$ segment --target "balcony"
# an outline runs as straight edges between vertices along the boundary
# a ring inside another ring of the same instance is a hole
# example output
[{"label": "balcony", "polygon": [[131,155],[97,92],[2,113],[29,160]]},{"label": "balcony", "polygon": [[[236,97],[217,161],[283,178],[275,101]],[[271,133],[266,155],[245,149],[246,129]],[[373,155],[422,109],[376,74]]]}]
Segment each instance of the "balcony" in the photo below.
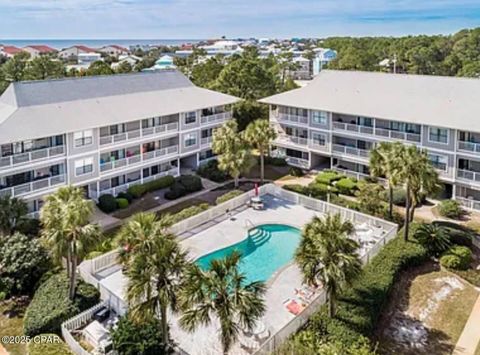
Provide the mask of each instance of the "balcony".
[{"label": "balcony", "polygon": [[360,125],[346,123],[340,122],[333,122],[333,129],[336,131],[343,131],[357,133],[372,135],[374,134],[374,128],[372,127]]},{"label": "balcony", "polygon": [[333,144],[332,149],[333,152],[338,153],[342,155],[358,157],[366,159],[368,159],[370,151],[368,150],[351,147],[344,145],[337,144]]},{"label": "balcony", "polygon": [[375,128],[375,135],[391,139],[401,140],[419,143],[421,140],[421,135],[416,133],[411,133],[380,128]]},{"label": "balcony", "polygon": [[223,113],[212,114],[214,115],[202,116],[200,120],[201,124],[201,125],[205,125],[216,124],[221,123],[231,118],[231,112],[221,112]]},{"label": "balcony", "polygon": [[306,138],[296,136],[292,136],[284,134],[279,134],[276,139],[275,141],[279,143],[290,145],[300,145],[304,146],[308,145],[308,139]]},{"label": "balcony", "polygon": [[286,159],[287,164],[298,167],[304,169],[309,169],[310,165],[310,164],[309,160],[305,159],[287,156],[285,156],[285,161]]},{"label": "balcony", "polygon": [[11,167],[16,165],[34,162],[38,160],[45,159],[53,157],[57,157],[65,154],[65,146],[62,145],[43,149],[36,150],[29,152],[18,154],[13,155],[0,158],[0,168]]},{"label": "balcony", "polygon": [[464,141],[459,141],[458,144],[458,150],[463,151],[475,153],[480,153],[480,143],[476,143]]},{"label": "balcony", "polygon": [[5,188],[0,190],[0,196],[6,196],[17,197],[21,196],[38,191],[48,189],[56,186],[65,184],[66,180],[66,176],[63,174],[37,180],[27,183],[10,187]]},{"label": "balcony", "polygon": [[145,161],[157,158],[164,157],[174,154],[177,154],[179,150],[178,145],[174,145],[168,147],[148,152],[145,152],[142,156],[142,160]]},{"label": "balcony", "polygon": [[466,198],[464,197],[456,196],[453,198],[457,201],[465,208],[472,210],[480,211],[480,201],[476,200],[475,200],[471,197]]},{"label": "balcony", "polygon": [[210,145],[213,141],[213,136],[211,136],[207,137],[201,138],[201,147],[204,148],[210,146]]},{"label": "balcony", "polygon": [[480,182],[480,172],[477,172],[468,170],[458,169],[457,172],[457,178],[470,181],[476,182]]},{"label": "balcony", "polygon": [[109,145],[121,142],[140,138],[145,137],[150,137],[153,135],[161,134],[170,133],[178,131],[178,122],[175,122],[167,124],[135,130],[134,130],[113,135],[104,136],[100,137],[100,146]]},{"label": "balcony", "polygon": [[280,122],[290,123],[308,125],[308,117],[306,116],[302,116],[284,113],[279,113],[277,119]]},{"label": "balcony", "polygon": [[310,139],[309,142],[308,147],[314,150],[328,152],[330,151],[330,145],[331,144],[327,143],[323,145],[318,143],[312,139]]}]

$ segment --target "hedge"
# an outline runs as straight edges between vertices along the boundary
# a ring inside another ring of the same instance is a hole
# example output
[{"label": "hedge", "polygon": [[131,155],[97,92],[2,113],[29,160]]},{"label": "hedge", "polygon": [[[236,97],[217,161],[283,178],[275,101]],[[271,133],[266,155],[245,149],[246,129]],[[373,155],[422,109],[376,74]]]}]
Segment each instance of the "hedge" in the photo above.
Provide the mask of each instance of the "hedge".
[{"label": "hedge", "polygon": [[240,190],[232,190],[220,196],[216,199],[216,203],[217,205],[223,203],[227,201],[243,194],[244,194],[244,192]]},{"label": "hedge", "polygon": [[[265,156],[264,158],[264,162],[266,165],[279,166],[286,166],[288,165],[286,160],[285,158],[277,157]],[[260,156],[258,159],[260,165]]]},{"label": "hedge", "polygon": [[25,313],[24,322],[24,333],[28,336],[32,336],[43,333],[53,333],[60,334],[60,327],[63,322],[81,312],[93,306],[99,302],[99,293],[94,287],[78,279],[75,298],[72,302],[68,296],[68,291],[69,279],[65,273],[60,273],[52,276],[40,285]]},{"label": "hedge", "polygon": [[73,355],[68,346],[58,335],[54,334],[41,334],[39,341],[35,342],[33,341],[28,344],[28,355]]},{"label": "hedge", "polygon": [[439,203],[438,207],[438,211],[441,216],[453,219],[459,219],[464,213],[464,211],[460,205],[458,201],[452,200],[444,200]]},{"label": "hedge", "polygon": [[444,267],[449,269],[464,270],[468,269],[473,260],[473,255],[471,250],[467,246],[454,245],[448,250],[444,253],[440,259],[440,264]]},{"label": "hedge", "polygon": [[316,176],[315,181],[322,184],[330,185],[335,181],[336,181],[346,177],[345,176],[335,171],[329,170],[324,170]]},{"label": "hedge", "polygon": [[98,206],[103,212],[108,213],[114,212],[117,208],[117,202],[114,196],[110,194],[104,194],[99,197],[99,198]]},{"label": "hedge", "polygon": [[289,168],[289,175],[296,177],[300,177],[304,176],[304,172],[301,168],[292,166],[292,167]]},{"label": "hedge", "polygon": [[135,198],[139,198],[146,194],[146,193],[155,191],[172,186],[176,179],[172,176],[168,175],[148,182],[147,183],[134,185],[129,187],[127,191],[130,194]]},{"label": "hedge", "polygon": [[218,161],[216,160],[211,160],[199,166],[196,172],[198,175],[215,182],[223,182],[231,178],[230,177],[227,173],[226,173],[222,171],[218,168]]},{"label": "hedge", "polygon": [[298,184],[289,184],[281,186],[286,190],[301,194],[306,195],[310,194],[309,193],[309,190],[307,186],[302,185]]},{"label": "hedge", "polygon": [[211,206],[207,203],[204,203],[186,208],[179,212],[171,216],[173,225],[174,224],[180,222],[180,221],[198,214],[208,209]]},{"label": "hedge", "polygon": [[172,200],[186,195],[193,192],[200,191],[203,187],[200,177],[193,175],[182,175],[182,176],[175,178],[173,185],[170,186],[170,190],[166,192],[164,196],[167,199]]},{"label": "hedge", "polygon": [[350,178],[343,178],[337,181],[336,180],[335,186],[341,194],[347,195],[354,196],[357,189],[357,182],[354,180]]},{"label": "hedge", "polygon": [[129,204],[133,201],[134,197],[134,196],[129,193],[128,194],[128,190],[127,192],[121,192],[117,194],[117,198],[127,199],[125,200],[127,200]]},{"label": "hedge", "polygon": [[[420,244],[413,242],[404,242],[402,229],[395,238],[385,245],[375,257],[364,267],[363,272],[346,291],[340,294],[336,317],[332,319],[328,317],[326,305],[317,313],[311,317],[305,329],[295,335],[296,339],[306,338],[305,342],[338,342],[346,347],[358,343],[358,339],[372,336],[384,305],[387,303],[390,292],[400,272],[410,267],[418,265],[428,260],[428,252]],[[417,225],[413,224],[411,230],[412,234]],[[314,337],[304,337],[305,332]]]}]

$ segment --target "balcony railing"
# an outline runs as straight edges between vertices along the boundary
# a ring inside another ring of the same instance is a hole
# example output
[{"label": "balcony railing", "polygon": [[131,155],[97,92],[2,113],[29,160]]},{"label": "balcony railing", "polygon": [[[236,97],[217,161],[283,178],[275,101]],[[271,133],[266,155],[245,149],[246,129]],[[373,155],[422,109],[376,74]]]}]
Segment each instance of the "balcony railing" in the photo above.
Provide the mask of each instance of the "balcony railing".
[{"label": "balcony railing", "polygon": [[29,152],[19,154],[15,154],[10,156],[0,158],[0,166],[1,168],[13,166],[20,164],[29,163],[38,160],[58,156],[65,154],[65,146],[62,145],[43,149],[36,150]]},{"label": "balcony railing", "polygon": [[285,156],[285,159],[288,164],[291,165],[299,167],[303,169],[309,169],[310,164],[308,160],[294,157]]},{"label": "balcony railing", "polygon": [[100,137],[100,145],[107,145],[139,138],[143,137],[147,137],[151,136],[155,134],[169,133],[173,132],[178,131],[178,122],[167,124],[135,130],[130,131],[117,134]]},{"label": "balcony railing", "polygon": [[66,177],[63,173],[63,175],[59,175],[37,180],[27,183],[6,188],[0,190],[0,196],[7,196],[16,197],[25,195],[34,192],[41,190],[47,189],[59,185],[66,183]]},{"label": "balcony railing", "polygon": [[[347,176],[353,178],[357,180],[361,180],[369,178],[373,177],[367,174],[354,171],[342,168],[335,166],[334,165],[331,169]],[[383,186],[387,186],[388,184],[387,180],[383,178],[376,178],[380,184],[381,183]]]},{"label": "balcony railing", "polygon": [[476,200],[475,200],[472,198],[468,198],[457,196],[456,196],[453,198],[457,201],[464,207],[471,210],[475,210],[480,211],[480,201]]},{"label": "balcony railing", "polygon": [[285,134],[281,134],[280,136],[279,134],[276,140],[276,141],[280,143],[298,145],[307,145],[308,143],[308,139],[306,138],[294,136],[287,135]]},{"label": "balcony railing", "polygon": [[203,146],[201,147],[208,146],[213,142],[213,136],[211,136],[207,137],[201,138],[201,146]]},{"label": "balcony railing", "polygon": [[144,161],[150,160],[161,157],[165,157],[169,155],[178,153],[178,145],[172,146],[136,155],[126,158],[100,164],[100,171],[104,172],[138,164]]},{"label": "balcony railing", "polygon": [[306,125],[308,125],[308,117],[304,116],[295,115],[284,113],[279,113],[278,116],[277,120],[281,122],[285,122],[298,123]]},{"label": "balcony railing", "polygon": [[404,140],[413,142],[417,142],[417,143],[421,141],[421,137],[420,134],[404,132],[386,129],[380,128],[375,128],[375,135],[392,139]]},{"label": "balcony railing", "polygon": [[145,178],[134,181],[121,185],[111,188],[101,190],[99,193],[95,191],[90,191],[90,197],[94,199],[98,199],[102,195],[107,194],[111,194],[115,196],[119,194],[118,193],[127,191],[129,187],[151,181],[167,175],[178,176],[178,168],[174,166],[174,168],[161,172],[158,174]]},{"label": "balcony railing", "polygon": [[316,150],[324,151],[328,152],[330,149],[330,145],[329,143],[325,143],[324,145],[318,143],[312,139],[310,139],[308,144],[309,148]]},{"label": "balcony railing", "polygon": [[458,178],[471,181],[480,182],[480,172],[476,172],[472,171],[459,169],[458,171],[457,169],[457,176]]},{"label": "balcony railing", "polygon": [[370,151],[368,150],[361,149],[342,145],[337,144],[333,144],[333,149],[332,147],[333,152],[339,153],[343,155],[354,156],[355,156],[368,159]]},{"label": "balcony railing", "polygon": [[480,153],[480,143],[476,143],[463,141],[459,141],[458,144],[458,149],[464,151],[471,152]]},{"label": "balcony railing", "polygon": [[201,117],[200,121],[202,125],[213,124],[222,122],[231,118],[231,112],[222,112],[224,113],[219,113],[211,115]]},{"label": "balcony railing", "polygon": [[360,125],[344,123],[342,122],[333,122],[333,126],[334,130],[353,132],[371,135],[375,134],[374,133],[374,128],[372,127]]}]

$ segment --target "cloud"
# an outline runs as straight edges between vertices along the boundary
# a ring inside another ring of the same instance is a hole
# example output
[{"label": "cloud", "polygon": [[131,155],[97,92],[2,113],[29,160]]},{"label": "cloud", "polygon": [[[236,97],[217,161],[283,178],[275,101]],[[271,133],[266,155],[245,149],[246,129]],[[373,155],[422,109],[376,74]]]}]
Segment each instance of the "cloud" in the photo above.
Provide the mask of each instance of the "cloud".
[{"label": "cloud", "polygon": [[[457,29],[480,23],[480,1],[473,0],[345,0],[340,3],[335,0],[84,0],[0,0],[0,32],[6,38],[40,38],[44,37],[71,38],[180,38],[192,37],[203,38],[223,35],[232,36],[287,36],[298,35],[319,37],[331,34],[398,34],[402,31],[418,32],[451,32]],[[406,29],[404,23],[410,24]]]}]

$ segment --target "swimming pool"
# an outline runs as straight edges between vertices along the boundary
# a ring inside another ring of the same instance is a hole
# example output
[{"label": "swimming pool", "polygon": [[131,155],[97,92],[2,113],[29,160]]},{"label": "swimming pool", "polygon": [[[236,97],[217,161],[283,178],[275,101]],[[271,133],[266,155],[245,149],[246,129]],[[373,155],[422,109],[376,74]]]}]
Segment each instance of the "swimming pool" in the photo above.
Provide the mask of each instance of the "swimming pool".
[{"label": "swimming pool", "polygon": [[235,250],[242,254],[240,266],[240,271],[246,275],[247,282],[260,281],[267,281],[277,270],[291,262],[293,260],[295,251],[300,241],[300,230],[290,226],[278,224],[265,224],[257,227],[249,231],[249,236],[241,242],[205,255],[195,261],[203,269],[207,268],[211,260],[222,258],[230,254]]}]

